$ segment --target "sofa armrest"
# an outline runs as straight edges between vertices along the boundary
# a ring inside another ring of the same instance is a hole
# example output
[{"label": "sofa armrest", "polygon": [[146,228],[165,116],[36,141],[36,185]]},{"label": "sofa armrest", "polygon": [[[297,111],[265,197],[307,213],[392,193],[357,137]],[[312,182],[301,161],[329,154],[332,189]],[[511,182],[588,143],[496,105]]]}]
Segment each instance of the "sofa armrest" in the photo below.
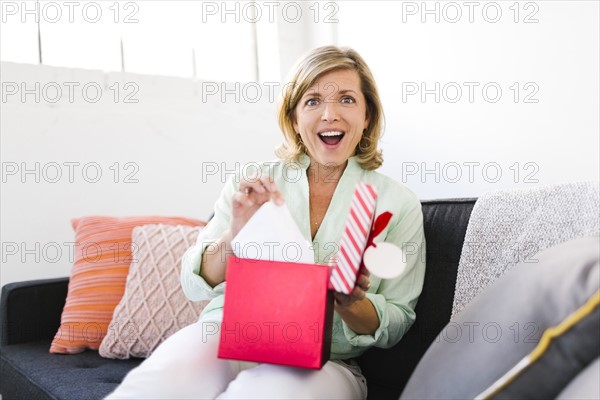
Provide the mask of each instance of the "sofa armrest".
[{"label": "sofa armrest", "polygon": [[69,278],[64,278],[36,280],[10,283],[2,287],[0,303],[0,345],[3,346],[45,339],[52,339],[60,326],[61,315],[66,300]]}]

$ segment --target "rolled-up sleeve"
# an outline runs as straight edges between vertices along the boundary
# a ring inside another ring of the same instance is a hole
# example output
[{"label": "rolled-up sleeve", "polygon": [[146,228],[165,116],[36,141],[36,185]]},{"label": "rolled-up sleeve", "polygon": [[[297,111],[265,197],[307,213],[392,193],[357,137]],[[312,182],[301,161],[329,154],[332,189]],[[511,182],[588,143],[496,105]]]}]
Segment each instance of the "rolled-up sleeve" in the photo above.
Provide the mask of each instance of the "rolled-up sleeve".
[{"label": "rolled-up sleeve", "polygon": [[416,317],[414,309],[422,289],[425,271],[425,241],[423,227],[423,217],[420,203],[416,198],[409,205],[408,209],[397,222],[395,226],[390,228],[384,241],[395,244],[403,250],[407,266],[405,272],[397,278],[381,280],[375,293],[367,292],[366,296],[372,303],[379,318],[380,324],[374,335],[360,335],[353,331],[347,324],[343,322],[344,335],[351,345],[362,347],[374,346],[384,348],[388,348],[396,345],[412,325]]},{"label": "rolled-up sleeve", "polygon": [[224,293],[225,281],[212,288],[200,275],[202,257],[205,251],[218,251],[215,244],[229,226],[231,215],[231,201],[233,193],[237,190],[239,180],[232,177],[225,185],[214,207],[214,216],[199,234],[196,244],[188,249],[182,258],[180,279],[182,288],[186,296],[192,301],[209,300],[214,298]]}]

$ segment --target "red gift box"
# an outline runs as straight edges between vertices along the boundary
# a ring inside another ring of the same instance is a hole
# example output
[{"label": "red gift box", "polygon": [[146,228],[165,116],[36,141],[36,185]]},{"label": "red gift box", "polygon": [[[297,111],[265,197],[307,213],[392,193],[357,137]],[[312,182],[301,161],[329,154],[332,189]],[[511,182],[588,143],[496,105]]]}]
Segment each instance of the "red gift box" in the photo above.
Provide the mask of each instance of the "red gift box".
[{"label": "red gift box", "polygon": [[333,292],[328,290],[330,268],[322,265],[244,259],[236,257],[229,257],[227,266],[224,311],[218,356],[221,358],[287,365],[306,368],[319,369],[328,361],[330,354],[333,312]]}]

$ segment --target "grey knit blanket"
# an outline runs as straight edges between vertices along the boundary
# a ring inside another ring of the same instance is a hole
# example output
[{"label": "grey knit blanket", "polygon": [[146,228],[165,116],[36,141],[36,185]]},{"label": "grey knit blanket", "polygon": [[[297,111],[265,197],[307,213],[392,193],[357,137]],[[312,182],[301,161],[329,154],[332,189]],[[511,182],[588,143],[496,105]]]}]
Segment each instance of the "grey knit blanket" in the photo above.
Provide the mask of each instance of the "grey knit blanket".
[{"label": "grey knit blanket", "polygon": [[474,206],[467,229],[458,269],[452,313],[452,317],[459,313],[473,298],[499,277],[519,262],[537,263],[536,254],[542,250],[575,238],[600,234],[600,192],[598,183],[584,182],[580,183],[558,184],[528,189],[517,189],[497,191],[484,194],[480,197]]}]

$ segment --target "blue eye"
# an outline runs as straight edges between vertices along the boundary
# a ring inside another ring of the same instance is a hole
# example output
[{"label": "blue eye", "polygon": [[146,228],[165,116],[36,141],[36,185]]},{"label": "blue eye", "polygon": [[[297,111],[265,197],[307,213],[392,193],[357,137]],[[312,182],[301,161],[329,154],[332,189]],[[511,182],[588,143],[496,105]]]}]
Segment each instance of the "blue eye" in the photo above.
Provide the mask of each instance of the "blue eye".
[{"label": "blue eye", "polygon": [[350,104],[354,103],[354,99],[352,97],[348,96],[341,98],[341,102],[346,104]]},{"label": "blue eye", "polygon": [[318,100],[313,98],[314,99],[310,99],[306,101],[306,105],[311,106],[319,105],[318,104]]}]

